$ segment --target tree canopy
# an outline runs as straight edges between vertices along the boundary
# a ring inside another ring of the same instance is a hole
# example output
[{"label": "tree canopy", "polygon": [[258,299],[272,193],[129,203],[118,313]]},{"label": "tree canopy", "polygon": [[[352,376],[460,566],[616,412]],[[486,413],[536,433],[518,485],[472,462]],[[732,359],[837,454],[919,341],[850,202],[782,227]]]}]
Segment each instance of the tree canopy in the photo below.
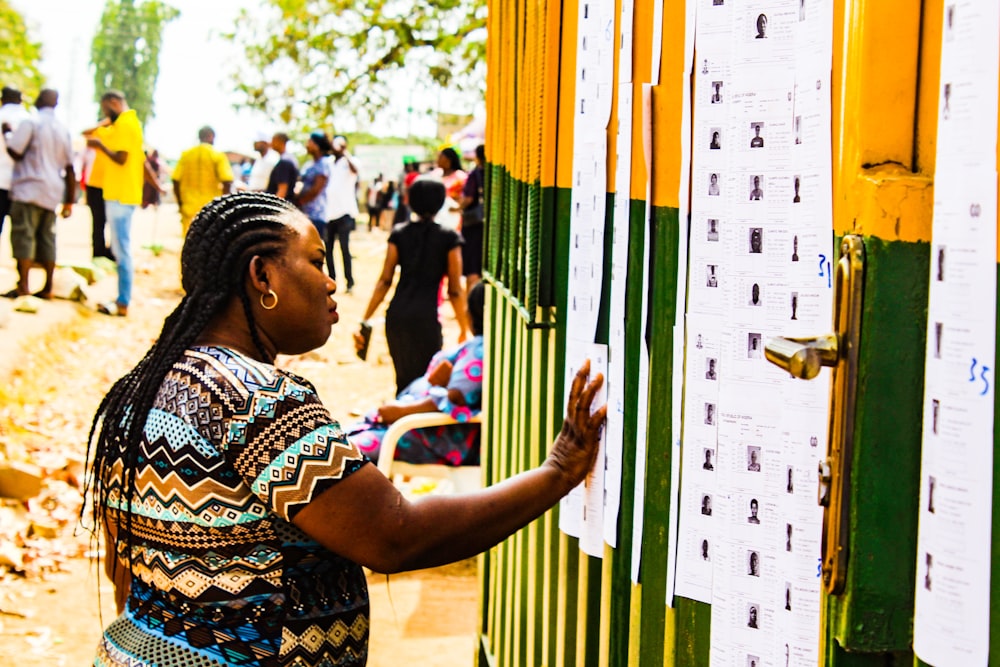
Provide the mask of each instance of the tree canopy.
[{"label": "tree canopy", "polygon": [[153,98],[159,71],[159,57],[162,41],[162,32],[164,25],[179,15],[178,10],[157,0],[144,0],[138,4],[133,0],[107,0],[91,48],[91,61],[95,77],[95,97],[98,102],[105,91],[112,89],[123,92],[130,106],[135,109],[142,124],[154,115]]},{"label": "tree canopy", "polygon": [[486,0],[262,0],[263,8],[241,11],[230,37],[244,51],[244,60],[236,66],[232,79],[244,104],[292,127],[332,124],[336,111],[372,119],[389,101],[394,91],[390,89],[389,74],[402,70],[411,81],[455,89],[481,88],[485,78]]},{"label": "tree canopy", "polygon": [[3,47],[0,51],[0,85],[9,85],[21,90],[27,99],[34,99],[41,87],[44,80],[38,69],[38,64],[41,57],[41,43],[31,41],[23,17],[5,0],[0,0],[0,43]]}]

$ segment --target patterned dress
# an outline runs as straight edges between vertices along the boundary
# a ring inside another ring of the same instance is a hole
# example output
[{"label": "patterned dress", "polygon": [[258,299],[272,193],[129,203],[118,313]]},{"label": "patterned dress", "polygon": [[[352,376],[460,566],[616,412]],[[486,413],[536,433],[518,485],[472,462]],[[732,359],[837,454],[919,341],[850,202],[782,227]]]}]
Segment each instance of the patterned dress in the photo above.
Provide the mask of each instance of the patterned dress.
[{"label": "patterned dress", "polygon": [[[397,397],[399,403],[415,403],[431,398],[440,412],[447,414],[459,422],[465,422],[480,412],[482,396],[483,354],[483,336],[476,336],[458,347],[438,352],[429,363],[426,374],[410,383]],[[414,463],[425,463],[451,465],[476,465],[480,463],[480,424],[457,424],[411,430],[399,439],[393,459]],[[349,439],[369,458],[377,461],[382,440],[389,426],[380,422],[377,410],[371,410],[364,419],[348,428]],[[445,359],[452,364],[452,370],[447,387],[432,385],[426,377]],[[451,390],[461,391],[465,401],[465,405],[457,405],[448,398]]]},{"label": "patterned dress", "polygon": [[[137,492],[131,507],[131,546],[121,533],[115,547],[122,562],[131,547],[132,581],[125,611],[105,629],[94,665],[102,666],[202,667],[232,665],[317,667],[358,666],[366,664],[369,626],[369,602],[365,575],[360,565],[333,554],[292,524],[291,519],[312,499],[367,463],[318,399],[313,387],[303,379],[224,348],[201,347],[188,350],[167,376],[146,421],[136,477]],[[121,461],[113,463],[108,507],[121,512]]]}]

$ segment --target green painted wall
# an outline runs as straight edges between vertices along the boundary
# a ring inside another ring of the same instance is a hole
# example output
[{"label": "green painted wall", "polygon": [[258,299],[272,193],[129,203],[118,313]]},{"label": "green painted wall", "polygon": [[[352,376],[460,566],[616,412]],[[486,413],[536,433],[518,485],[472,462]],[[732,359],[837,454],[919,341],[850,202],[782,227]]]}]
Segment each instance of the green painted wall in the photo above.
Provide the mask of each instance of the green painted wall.
[{"label": "green painted wall", "polygon": [[[634,411],[627,415],[618,550],[607,550],[611,582],[602,582],[602,561],[582,555],[575,540],[559,533],[556,511],[484,557],[482,664],[597,665],[605,655],[609,665],[631,665],[637,653],[642,664],[662,664],[666,631],[665,587],[671,453],[672,351],[676,293],[678,214],[676,209],[653,209],[649,325],[651,383],[649,440],[655,444],[648,450],[642,585],[632,586],[630,572],[636,434],[638,429]],[[487,277],[497,289],[491,305],[488,386],[489,430],[493,451],[487,454],[490,481],[513,474],[540,461],[562,420],[562,360],[565,354],[566,327],[558,314],[566,310],[571,190],[520,183],[500,167],[492,166],[489,185],[490,227],[487,233]],[[640,343],[647,333],[641,330],[643,252],[646,202],[630,201],[629,273],[626,300],[627,332],[626,401],[635,406],[639,395],[638,372]],[[605,275],[610,275],[613,194],[606,197]],[[533,391],[523,380],[540,367],[551,369],[551,380]],[[537,419],[547,424],[543,437],[532,439],[526,426]],[[598,325],[597,342],[607,342],[609,322],[603,316]],[[602,288],[602,313],[608,313],[610,284]],[[639,646],[629,646],[635,623],[641,623]],[[599,629],[604,622],[609,628],[606,647],[601,645]],[[532,250],[517,247],[531,238],[535,244]],[[529,333],[549,326],[541,336]]]},{"label": "green painted wall", "polygon": [[[684,371],[673,367],[674,329],[677,296],[678,212],[675,208],[652,207],[650,224],[649,313],[646,332],[638,332],[645,336],[649,344],[650,370],[648,393],[649,416],[646,441],[645,492],[642,535],[642,555],[640,573],[640,587],[635,591],[640,597],[639,641],[638,654],[642,664],[661,664],[666,636],[666,555],[672,547],[668,533],[669,523],[672,456],[675,452],[672,443],[673,375]],[[641,283],[640,262],[630,263],[629,289]],[[638,275],[633,279],[631,272],[633,265]],[[642,233],[642,227],[632,233],[637,236]]]},{"label": "green painted wall", "polygon": [[922,432],[923,386],[929,270],[929,244],[865,238],[866,264],[852,479],[850,518],[851,541],[845,594],[825,601],[830,641],[825,649],[828,665],[885,665],[912,662],[912,627]]},{"label": "green painted wall", "polygon": [[[1000,665],[1000,510],[1000,452],[997,447],[1000,442],[1000,420],[995,417],[1000,414],[1000,391],[994,389],[994,410],[993,497],[991,569],[990,630],[990,642],[989,665]],[[994,363],[1000,362],[1000,336],[997,336]],[[1000,334],[1000,304],[997,306],[997,326],[996,331]],[[997,285],[1000,286],[1000,265],[998,265]]]},{"label": "green painted wall", "polygon": [[[484,558],[484,638],[481,665],[598,665],[603,655],[608,665],[660,665],[671,655],[674,664],[693,667],[708,664],[711,611],[709,605],[679,598],[673,611],[664,607],[671,465],[672,392],[673,356],[679,219],[677,209],[653,208],[651,226],[650,294],[641,290],[645,202],[631,201],[630,208],[629,272],[626,299],[626,399],[631,406],[638,400],[638,351],[644,335],[650,342],[650,416],[648,426],[641,581],[637,587],[629,580],[637,424],[633,412],[626,418],[624,474],[618,550],[608,550],[610,582],[603,582],[601,562],[582,555],[575,540],[559,533],[557,511],[516,536]],[[851,538],[847,588],[843,596],[825,599],[824,660],[830,666],[894,665],[914,662],[911,647],[920,466],[921,425],[929,264],[929,244],[866,238],[866,266],[850,516]],[[511,247],[490,248],[489,278],[499,288],[493,292],[488,386],[492,450],[487,465],[492,481],[513,474],[542,460],[562,418],[562,368],[566,333],[559,313],[565,311],[568,258],[570,190],[521,185],[500,172],[505,187],[521,194],[504,193],[504,201],[537,206],[536,253],[522,253]],[[520,243],[531,234],[490,229],[490,243]],[[992,633],[999,633],[1000,596],[993,594]],[[609,254],[613,198],[608,196],[605,245]],[[649,296],[649,329],[640,330],[641,306]],[[553,306],[527,308],[524,300],[530,293]],[[1000,548],[994,540],[994,580],[1000,580]],[[602,318],[598,338],[607,341],[608,322]],[[608,311],[609,285],[603,286],[602,310]],[[602,623],[609,627],[606,643],[599,640]],[[532,385],[534,372],[542,372],[546,381]],[[497,206],[509,216],[518,206]],[[525,281],[536,280],[539,288],[531,291]],[[531,430],[532,423],[544,423],[542,430]],[[1000,663],[996,647],[990,657]]]}]

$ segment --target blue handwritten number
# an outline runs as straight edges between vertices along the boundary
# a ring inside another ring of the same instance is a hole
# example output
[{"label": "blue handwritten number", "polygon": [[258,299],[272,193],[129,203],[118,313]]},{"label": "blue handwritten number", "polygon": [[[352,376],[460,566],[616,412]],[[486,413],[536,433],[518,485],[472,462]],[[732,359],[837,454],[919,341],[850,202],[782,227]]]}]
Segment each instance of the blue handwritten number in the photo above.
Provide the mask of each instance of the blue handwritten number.
[{"label": "blue handwritten number", "polygon": [[[989,380],[987,379],[986,375],[990,370],[990,366],[982,365],[980,370],[978,379],[982,381],[984,386],[979,395],[986,395],[990,386]],[[973,356],[970,368],[970,373],[969,382],[974,382],[977,380],[976,373],[976,368],[979,361]]]},{"label": "blue handwritten number", "polygon": [[818,558],[817,561],[817,578],[820,578],[822,575],[822,558]]},{"label": "blue handwritten number", "polygon": [[819,271],[818,276],[822,277],[826,276],[828,285],[828,288],[832,288],[832,281],[831,264],[824,254],[819,254]]}]

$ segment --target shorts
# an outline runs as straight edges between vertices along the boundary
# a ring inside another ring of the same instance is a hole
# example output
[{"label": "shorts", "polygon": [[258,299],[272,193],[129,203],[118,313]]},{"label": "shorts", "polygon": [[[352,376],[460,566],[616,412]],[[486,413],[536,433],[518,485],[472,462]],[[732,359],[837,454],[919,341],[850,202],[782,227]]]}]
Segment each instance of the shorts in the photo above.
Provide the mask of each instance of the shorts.
[{"label": "shorts", "polygon": [[32,260],[43,263],[56,261],[55,212],[29,203],[13,201],[10,213],[12,222],[11,231],[11,243],[14,258],[21,260]]}]

